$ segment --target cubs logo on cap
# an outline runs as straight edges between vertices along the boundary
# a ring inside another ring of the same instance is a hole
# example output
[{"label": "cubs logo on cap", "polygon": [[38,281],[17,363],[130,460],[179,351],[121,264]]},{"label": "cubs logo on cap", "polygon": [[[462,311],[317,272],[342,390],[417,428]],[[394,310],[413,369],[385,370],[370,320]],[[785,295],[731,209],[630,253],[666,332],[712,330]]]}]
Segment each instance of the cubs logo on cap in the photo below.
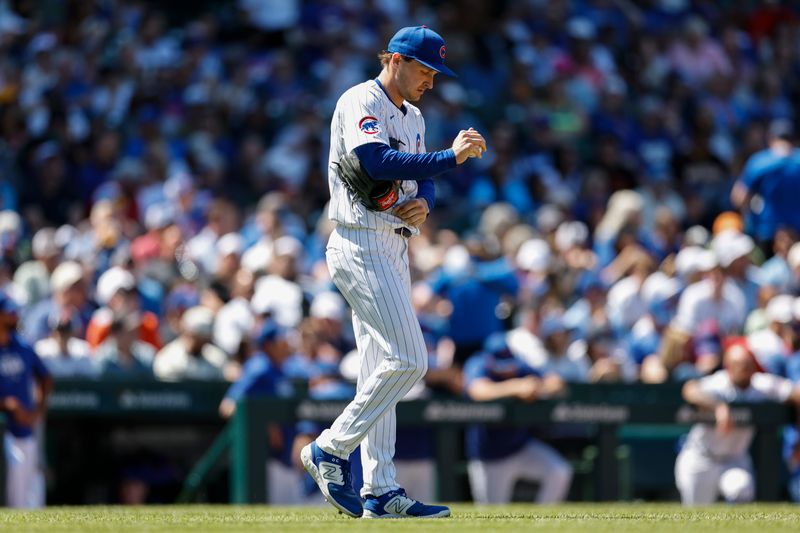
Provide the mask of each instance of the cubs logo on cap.
[{"label": "cubs logo on cap", "polygon": [[377,118],[372,116],[364,116],[359,122],[359,129],[364,133],[370,135],[374,135],[380,132],[380,126],[379,122]]},{"label": "cubs logo on cap", "polygon": [[424,26],[406,27],[401,29],[391,38],[386,50],[391,53],[397,53],[414,59],[425,66],[434,70],[452,77],[457,77],[455,73],[444,64],[446,49],[444,40],[438,33],[423,25]]}]

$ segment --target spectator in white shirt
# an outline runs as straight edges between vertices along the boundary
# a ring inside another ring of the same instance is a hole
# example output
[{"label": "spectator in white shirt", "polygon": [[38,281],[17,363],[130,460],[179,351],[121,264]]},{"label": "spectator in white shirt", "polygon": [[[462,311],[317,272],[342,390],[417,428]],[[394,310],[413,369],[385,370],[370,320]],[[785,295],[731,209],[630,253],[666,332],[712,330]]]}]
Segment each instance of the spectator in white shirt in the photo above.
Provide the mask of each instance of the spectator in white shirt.
[{"label": "spectator in white shirt", "polygon": [[538,335],[541,311],[538,305],[530,304],[523,308],[519,314],[519,326],[513,329],[507,333],[506,338],[509,348],[515,356],[528,365],[534,368],[547,359],[547,353]]},{"label": "spectator in white shirt", "polygon": [[234,278],[240,267],[240,262],[243,249],[243,242],[241,236],[237,233],[229,233],[224,235],[216,242],[215,251],[218,259],[215,272],[213,273],[215,278],[226,284],[233,283]]},{"label": "spectator in white shirt", "polygon": [[75,336],[81,329],[80,322],[76,315],[70,310],[66,309],[61,311],[56,311],[49,316],[48,324],[51,330],[50,336],[37,342],[34,349],[54,378],[96,378],[99,374],[99,367],[91,356],[90,345],[85,341]]},{"label": "spectator in white shirt", "polygon": [[215,316],[213,342],[227,353],[230,357],[239,361],[243,361],[246,350],[243,350],[243,345],[246,344],[249,336],[255,326],[255,317],[251,307],[250,300],[253,294],[254,275],[245,269],[241,269],[234,275],[231,291],[231,298],[218,312]]},{"label": "spectator in white shirt", "polygon": [[[238,214],[235,206],[225,200],[215,199],[209,207],[207,217],[208,223],[200,232],[186,243],[186,249],[190,258],[198,264],[206,274],[211,275],[216,273],[219,261],[223,256],[215,249],[220,238],[233,232],[238,226]],[[231,252],[230,248],[224,249],[235,243],[223,242],[223,252]]]},{"label": "spectator in white shirt", "polygon": [[709,271],[704,279],[687,287],[681,295],[676,316],[671,326],[689,335],[694,334],[697,327],[703,320],[716,320],[723,335],[741,332],[747,315],[745,297],[741,290],[728,278],[718,266]]},{"label": "spectator in white shirt", "polygon": [[181,335],[162,349],[156,356],[153,368],[155,376],[162,380],[180,380],[184,379],[207,380],[223,380],[223,368],[227,359],[224,351],[211,343],[213,332],[214,317],[212,311],[202,306],[197,306],[186,311],[181,320]]},{"label": "spectator in white shirt", "polygon": [[570,336],[560,313],[553,313],[544,317],[539,328],[540,337],[545,349],[545,359],[531,366],[538,371],[544,374],[552,373],[557,375],[567,382],[588,382],[591,363],[585,350],[570,350]]},{"label": "spectator in white shirt", "polygon": [[766,318],[768,323],[766,327],[751,333],[747,336],[748,344],[758,363],[765,371],[780,375],[785,375],[785,359],[792,354],[795,335],[793,325],[795,319],[793,309],[795,298],[789,295],[782,294],[773,297],[767,304],[765,311]]},{"label": "spectator in white shirt", "polygon": [[719,264],[723,269],[728,280],[739,288],[744,293],[747,314],[757,308],[760,286],[758,281],[760,272],[750,261],[750,255],[756,247],[753,240],[748,236],[735,229],[728,229],[717,234],[711,242],[711,247],[718,259]]}]

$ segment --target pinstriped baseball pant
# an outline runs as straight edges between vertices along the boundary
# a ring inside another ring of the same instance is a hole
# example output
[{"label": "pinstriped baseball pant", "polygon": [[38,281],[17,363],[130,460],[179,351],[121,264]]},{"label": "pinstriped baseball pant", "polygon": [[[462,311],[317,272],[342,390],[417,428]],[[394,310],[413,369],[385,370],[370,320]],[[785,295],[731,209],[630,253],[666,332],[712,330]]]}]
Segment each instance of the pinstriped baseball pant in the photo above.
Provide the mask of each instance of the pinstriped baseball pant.
[{"label": "pinstriped baseball pant", "polygon": [[345,459],[360,445],[364,480],[362,495],[371,494],[378,496],[397,488],[393,459],[396,436],[395,405],[427,372],[427,352],[419,323],[411,305],[407,239],[390,230],[378,231],[337,226],[330,238],[326,254],[328,266],[333,280],[353,310],[353,325],[361,363],[356,395],[338,418],[317,439],[318,446],[325,451]]}]

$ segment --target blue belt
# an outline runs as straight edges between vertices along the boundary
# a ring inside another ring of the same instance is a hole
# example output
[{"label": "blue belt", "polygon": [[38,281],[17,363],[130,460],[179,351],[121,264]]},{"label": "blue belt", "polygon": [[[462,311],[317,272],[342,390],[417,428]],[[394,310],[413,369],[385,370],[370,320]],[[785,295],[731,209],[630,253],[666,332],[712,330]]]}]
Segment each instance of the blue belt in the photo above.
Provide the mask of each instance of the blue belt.
[{"label": "blue belt", "polygon": [[412,235],[412,231],[405,227],[399,227],[394,229],[394,232],[399,235],[405,238],[410,238]]}]

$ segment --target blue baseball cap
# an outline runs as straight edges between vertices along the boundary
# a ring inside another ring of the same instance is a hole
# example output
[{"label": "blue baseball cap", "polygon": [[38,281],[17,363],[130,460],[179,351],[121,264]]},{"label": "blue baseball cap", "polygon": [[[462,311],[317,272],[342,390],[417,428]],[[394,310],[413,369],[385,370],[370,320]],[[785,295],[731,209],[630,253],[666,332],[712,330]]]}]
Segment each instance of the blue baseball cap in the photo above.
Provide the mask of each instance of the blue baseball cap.
[{"label": "blue baseball cap", "polygon": [[166,298],[164,304],[166,310],[169,311],[185,310],[199,305],[200,301],[197,291],[192,285],[182,285],[173,289]]},{"label": "blue baseball cap", "polygon": [[499,357],[511,357],[511,353],[507,341],[505,332],[495,332],[488,337],[484,342],[483,350],[487,352]]},{"label": "blue baseball cap", "polygon": [[437,33],[425,25],[419,26],[402,28],[393,36],[388,45],[387,51],[391,53],[398,53],[403,56],[412,58],[425,66],[443,74],[453,77],[458,76],[444,64],[446,49],[444,39]]},{"label": "blue baseball cap", "polygon": [[254,340],[257,346],[262,346],[265,342],[269,342],[277,340],[286,336],[286,330],[275,322],[270,320],[267,320],[255,336]]}]

